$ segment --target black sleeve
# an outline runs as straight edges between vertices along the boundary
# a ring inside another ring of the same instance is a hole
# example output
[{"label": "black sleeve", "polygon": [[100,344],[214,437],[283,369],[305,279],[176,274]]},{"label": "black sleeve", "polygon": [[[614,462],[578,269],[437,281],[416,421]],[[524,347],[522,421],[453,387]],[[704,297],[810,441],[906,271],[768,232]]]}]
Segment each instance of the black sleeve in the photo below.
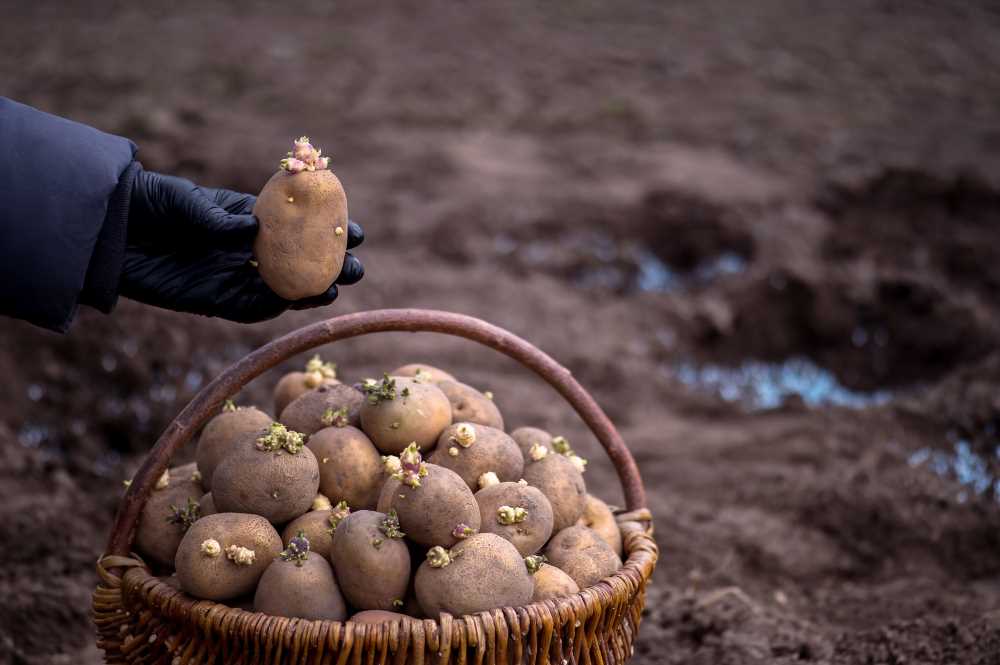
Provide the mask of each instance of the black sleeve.
[{"label": "black sleeve", "polygon": [[0,97],[0,314],[22,319],[59,332],[66,332],[79,304],[88,304],[108,313],[115,304],[125,243],[125,228],[131,182],[136,170],[135,146],[129,141]]}]

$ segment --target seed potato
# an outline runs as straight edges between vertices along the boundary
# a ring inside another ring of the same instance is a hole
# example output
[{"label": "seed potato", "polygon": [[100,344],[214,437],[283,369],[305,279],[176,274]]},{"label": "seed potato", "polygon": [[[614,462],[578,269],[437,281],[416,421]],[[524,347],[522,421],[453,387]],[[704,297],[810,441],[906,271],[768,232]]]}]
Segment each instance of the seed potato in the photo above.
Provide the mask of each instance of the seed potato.
[{"label": "seed potato", "polygon": [[383,454],[398,454],[413,441],[422,449],[429,449],[434,446],[442,431],[452,423],[451,405],[444,393],[434,384],[418,382],[412,379],[403,377],[391,377],[387,375],[380,381],[369,380],[363,385],[367,396],[360,410],[361,428]]},{"label": "seed potato", "polygon": [[607,543],[618,556],[622,557],[623,547],[622,536],[614,515],[606,503],[593,495],[587,494],[583,515],[577,522],[577,526],[584,526],[592,529]]},{"label": "seed potato", "polygon": [[505,429],[502,415],[494,402],[483,393],[465,384],[455,381],[444,380],[436,384],[442,390],[451,404],[453,422],[469,422],[495,428],[502,431]]},{"label": "seed potato", "polygon": [[357,428],[360,424],[360,409],[365,396],[352,386],[340,383],[321,385],[305,392],[292,401],[281,413],[279,420],[289,428],[309,436],[324,428],[339,424],[351,425]]},{"label": "seed potato", "polygon": [[326,427],[311,435],[307,445],[319,462],[320,491],[334,503],[344,500],[354,509],[370,510],[376,507],[380,490],[386,478],[379,452],[365,433],[350,425]]},{"label": "seed potato", "polygon": [[315,456],[302,442],[302,436],[277,423],[272,423],[271,428],[246,435],[234,445],[234,449],[217,468],[213,480],[213,499],[217,509],[223,512],[237,512],[261,515],[275,524],[282,524],[309,511],[319,486],[319,467]]},{"label": "seed potato", "polygon": [[182,590],[197,598],[219,601],[232,599],[252,592],[261,576],[274,558],[281,554],[282,544],[279,535],[266,519],[258,515],[230,513],[219,513],[198,520],[185,533],[175,556],[175,568]]},{"label": "seed potato", "polygon": [[302,531],[310,544],[310,552],[329,559],[331,549],[334,526],[330,519],[333,514],[333,510],[312,510],[296,518],[287,524],[282,531],[282,540],[285,547]]},{"label": "seed potato", "polygon": [[512,438],[502,431],[488,426],[463,422],[451,425],[443,431],[438,439],[436,448],[429,457],[429,462],[452,470],[459,474],[474,492],[480,489],[479,479],[483,474],[491,471],[495,473],[500,481],[515,481],[521,479],[524,468],[524,458],[519,448]]},{"label": "seed potato", "polygon": [[269,565],[259,580],[254,598],[254,611],[276,616],[314,620],[343,621],[347,615],[347,608],[330,564],[326,559],[310,548],[310,541],[304,537],[297,536],[290,543]]},{"label": "seed potato", "polygon": [[212,418],[204,427],[199,438],[196,450],[196,459],[197,467],[201,474],[204,488],[210,490],[214,472],[220,462],[230,451],[233,444],[244,435],[268,427],[272,421],[270,416],[255,407],[236,407],[230,400],[221,413]]},{"label": "seed potato", "polygon": [[397,612],[381,610],[364,610],[351,616],[349,620],[355,623],[364,624],[375,624],[411,620],[410,616]]},{"label": "seed potato", "polygon": [[138,522],[135,538],[136,547],[144,556],[162,566],[169,567],[173,565],[174,557],[185,532],[201,515],[199,502],[203,492],[194,463],[168,470],[159,480],[144,506]]},{"label": "seed potato", "polygon": [[548,448],[553,437],[550,433],[542,429],[534,427],[521,427],[512,431],[510,435],[518,445],[526,459],[533,445],[537,445]]},{"label": "seed potato", "polygon": [[418,479],[419,485],[415,487],[400,481],[389,499],[389,507],[397,512],[402,529],[412,541],[426,547],[437,545],[450,546],[458,542],[459,536],[455,535],[456,529],[463,527],[474,532],[480,528],[480,512],[474,496],[465,481],[451,470],[432,464],[422,464],[427,473]]},{"label": "seed potato", "polygon": [[542,492],[537,488],[515,482],[505,482],[485,487],[474,495],[479,506],[481,519],[480,531],[484,533],[494,533],[513,543],[523,557],[534,554],[542,548],[551,536],[553,525],[553,512],[548,500]]},{"label": "seed potato", "polygon": [[453,381],[457,380],[453,375],[439,368],[425,364],[415,363],[401,366],[390,372],[390,376],[397,376],[413,378],[426,383],[437,383],[444,380]]},{"label": "seed potato", "polygon": [[444,611],[457,617],[498,607],[521,606],[530,602],[534,589],[534,582],[521,556],[513,545],[496,534],[480,533],[462,540],[449,550],[434,547],[418,569],[415,578],[415,587],[417,598],[424,612],[430,617],[436,617]]},{"label": "seed potato", "polygon": [[557,567],[547,563],[542,563],[538,571],[533,576],[535,585],[531,602],[538,602],[543,600],[565,596],[578,593],[580,589],[571,577]]},{"label": "seed potato", "polygon": [[216,509],[211,492],[209,492],[204,494],[199,502],[200,509],[199,513],[201,517],[203,517],[220,512]]},{"label": "seed potato", "polygon": [[334,533],[331,556],[343,592],[352,606],[362,609],[377,610],[392,610],[402,607],[410,578],[410,554],[395,516],[367,510],[353,512],[340,522]]},{"label": "seed potato", "polygon": [[621,559],[597,533],[587,527],[573,526],[558,532],[551,540],[545,550],[545,556],[551,564],[562,570],[574,580],[581,590],[593,585],[617,571],[622,565]]},{"label": "seed potato", "polygon": [[582,474],[566,456],[549,451],[545,456],[538,460],[533,460],[530,455],[525,459],[524,479],[531,485],[541,490],[551,504],[554,518],[553,531],[555,533],[575,524],[583,513],[586,500],[586,488]]}]

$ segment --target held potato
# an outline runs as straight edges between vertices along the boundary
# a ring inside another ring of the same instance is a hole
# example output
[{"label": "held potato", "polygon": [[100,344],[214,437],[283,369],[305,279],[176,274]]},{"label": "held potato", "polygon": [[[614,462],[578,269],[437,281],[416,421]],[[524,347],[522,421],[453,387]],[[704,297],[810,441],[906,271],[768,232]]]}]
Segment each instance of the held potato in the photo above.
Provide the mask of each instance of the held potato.
[{"label": "held potato", "polygon": [[396,510],[401,527],[411,541],[426,547],[438,545],[451,546],[467,534],[477,532],[480,526],[480,512],[474,496],[466,483],[453,471],[436,465],[423,463],[415,444],[411,444],[398,459],[399,469],[395,471],[395,492],[386,497],[390,510]]},{"label": "held potato", "polygon": [[540,447],[534,447],[526,460],[524,479],[531,485],[540,489],[550,502],[554,515],[553,532],[556,533],[575,524],[583,513],[586,500],[586,489],[582,474],[569,458]]},{"label": "held potato", "polygon": [[410,554],[394,513],[385,514],[367,510],[352,513],[342,520],[334,532],[331,556],[343,592],[353,607],[374,610],[393,610],[402,608],[410,578]]},{"label": "held potato", "polygon": [[581,590],[593,585],[617,571],[622,565],[621,559],[596,532],[586,527],[572,526],[558,532],[551,540],[545,550],[545,556],[551,564],[562,570],[574,580]]},{"label": "held potato", "polygon": [[580,589],[571,577],[558,568],[547,563],[543,563],[533,575],[535,586],[531,602],[538,602],[544,600],[578,593]]},{"label": "held potato", "polygon": [[451,405],[444,393],[434,384],[422,383],[403,377],[396,378],[385,375],[381,381],[368,380],[362,385],[367,397],[360,410],[361,427],[382,454],[398,454],[410,443],[415,441],[421,449],[428,449],[434,446],[442,431],[452,423]]},{"label": "held potato", "polygon": [[533,446],[537,445],[548,448],[553,437],[550,433],[542,429],[534,427],[521,427],[512,431],[510,435],[516,442],[526,458]]},{"label": "held potato", "polygon": [[343,621],[347,615],[346,604],[334,576],[332,568],[325,558],[311,550],[310,541],[304,536],[295,536],[284,550],[271,562],[259,580],[253,603],[255,611],[275,616],[313,620]]},{"label": "held potato", "polygon": [[346,195],[340,181],[328,168],[328,158],[320,157],[319,152],[311,146],[307,137],[301,137],[295,144],[294,154],[281,162],[281,167],[263,187],[252,210],[259,221],[259,229],[254,245],[254,253],[258,260],[261,277],[274,292],[287,300],[296,300],[324,293],[339,275],[345,258],[348,233],[348,212]]},{"label": "held potato", "polygon": [[322,429],[311,436],[307,445],[319,462],[320,491],[333,502],[344,500],[354,509],[370,510],[376,507],[380,490],[386,477],[378,450],[364,432],[352,426],[335,426]]},{"label": "held potato", "polygon": [[234,445],[234,449],[217,468],[213,480],[213,500],[219,511],[258,514],[276,524],[281,524],[301,515],[310,509],[319,487],[319,466],[312,452],[304,446],[302,436],[278,423],[272,423],[270,428],[246,435]]},{"label": "held potato", "polygon": [[219,513],[198,520],[187,532],[182,540],[175,557],[175,567],[182,590],[197,598],[220,601],[232,599],[252,592],[264,571],[282,549],[281,539],[271,524],[265,519],[257,515],[230,513]]},{"label": "held potato", "polygon": [[319,355],[314,355],[306,364],[302,371],[295,371],[284,374],[274,388],[273,395],[276,416],[280,416],[288,405],[300,396],[323,385],[335,385],[341,383],[337,380],[336,365],[330,362],[324,362]]},{"label": "held potato", "polygon": [[606,503],[594,496],[587,494],[585,506],[583,514],[576,525],[588,527],[597,533],[612,549],[618,556],[622,557],[623,547],[622,536],[613,513]]},{"label": "held potato", "polygon": [[457,380],[452,374],[433,366],[425,364],[416,363],[401,366],[390,372],[390,376],[397,376],[413,378],[419,381],[427,383],[435,383],[446,380],[453,381]]},{"label": "held potato", "polygon": [[485,394],[465,384],[455,381],[444,380],[436,384],[443,391],[451,405],[453,422],[469,422],[495,428],[504,431],[504,420],[499,410],[491,398]]},{"label": "held potato", "polygon": [[480,531],[484,533],[495,533],[512,543],[522,556],[532,555],[540,550],[551,536],[553,527],[553,513],[549,502],[543,493],[537,488],[515,482],[505,482],[485,487],[474,495],[479,506],[481,519]]},{"label": "held potato", "polygon": [[232,401],[227,401],[222,412],[211,419],[204,427],[198,440],[196,451],[196,461],[198,470],[202,474],[203,486],[210,491],[215,469],[225,456],[229,453],[234,442],[244,435],[268,427],[272,421],[270,416],[254,407],[236,407]]},{"label": "held potato", "polygon": [[175,554],[185,532],[201,515],[199,502],[203,494],[194,463],[166,471],[158,481],[142,510],[135,536],[136,547],[147,558],[165,567],[172,566]]},{"label": "held potato", "polygon": [[365,396],[354,387],[344,384],[338,383],[321,385],[300,395],[282,411],[279,420],[289,428],[310,436],[324,427],[351,425],[356,427],[360,425],[360,409]]},{"label": "held potato", "polygon": [[519,448],[512,438],[502,431],[488,426],[463,422],[451,425],[443,431],[438,440],[436,448],[429,457],[429,462],[452,470],[459,474],[474,492],[480,489],[480,478],[484,473],[494,472],[500,481],[516,481],[521,478],[524,468],[524,458]]},{"label": "held potato", "polygon": [[498,607],[521,606],[530,602],[534,589],[534,582],[524,560],[513,545],[495,534],[481,533],[469,537],[448,550],[441,547],[432,548],[418,569],[415,578],[416,595],[421,607],[429,617],[435,618],[443,611],[458,617]]}]

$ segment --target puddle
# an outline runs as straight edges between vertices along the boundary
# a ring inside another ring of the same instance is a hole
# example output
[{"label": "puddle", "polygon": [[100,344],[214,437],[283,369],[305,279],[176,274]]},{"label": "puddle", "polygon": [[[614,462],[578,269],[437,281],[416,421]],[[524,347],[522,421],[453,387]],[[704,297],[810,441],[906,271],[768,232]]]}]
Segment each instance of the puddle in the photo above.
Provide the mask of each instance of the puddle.
[{"label": "puddle", "polygon": [[[907,460],[911,467],[925,467],[939,476],[952,479],[969,488],[977,494],[982,494],[992,489],[993,495],[1000,498],[1000,481],[991,473],[989,460],[974,451],[967,440],[961,439],[955,442],[951,452],[930,448],[923,448],[913,453]],[[1000,461],[1000,446],[994,450],[995,459]],[[959,501],[964,501],[967,497],[961,492],[958,497]]]},{"label": "puddle", "polygon": [[889,391],[860,392],[848,389],[841,384],[832,373],[803,358],[794,358],[778,363],[768,363],[749,361],[734,367],[709,364],[680,363],[668,372],[683,384],[697,389],[714,393],[726,401],[741,401],[754,410],[776,409],[789,397],[798,397],[809,407],[836,406],[859,409],[885,404],[893,397]]}]

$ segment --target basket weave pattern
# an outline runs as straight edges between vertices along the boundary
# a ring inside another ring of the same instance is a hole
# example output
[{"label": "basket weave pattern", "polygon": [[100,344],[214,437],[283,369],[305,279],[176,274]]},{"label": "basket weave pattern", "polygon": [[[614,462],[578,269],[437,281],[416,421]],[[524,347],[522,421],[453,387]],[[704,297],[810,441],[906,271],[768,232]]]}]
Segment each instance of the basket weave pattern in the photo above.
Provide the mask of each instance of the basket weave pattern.
[{"label": "basket weave pattern", "polygon": [[[219,375],[190,402],[161,436],[140,469],[121,504],[105,555],[97,564],[100,581],[93,595],[93,617],[106,663],[174,665],[283,663],[288,664],[435,664],[620,665],[630,659],[645,600],[645,590],[657,562],[658,550],[652,535],[652,520],[636,465],[616,429],[590,395],[572,377],[569,371],[527,342],[497,327],[463,315],[421,310],[384,310],[343,316],[303,328],[258,349]],[[410,619],[378,624],[303,620],[271,616],[192,598],[152,574],[141,558],[129,552],[139,514],[155,483],[173,457],[230,396],[260,374],[297,353],[341,339],[385,331],[429,331],[464,337],[507,354],[541,376],[571,404],[605,448],[621,479],[628,511],[617,515],[627,561],[615,574],[575,594],[515,608],[499,608],[463,617],[442,614],[437,619]]]}]

